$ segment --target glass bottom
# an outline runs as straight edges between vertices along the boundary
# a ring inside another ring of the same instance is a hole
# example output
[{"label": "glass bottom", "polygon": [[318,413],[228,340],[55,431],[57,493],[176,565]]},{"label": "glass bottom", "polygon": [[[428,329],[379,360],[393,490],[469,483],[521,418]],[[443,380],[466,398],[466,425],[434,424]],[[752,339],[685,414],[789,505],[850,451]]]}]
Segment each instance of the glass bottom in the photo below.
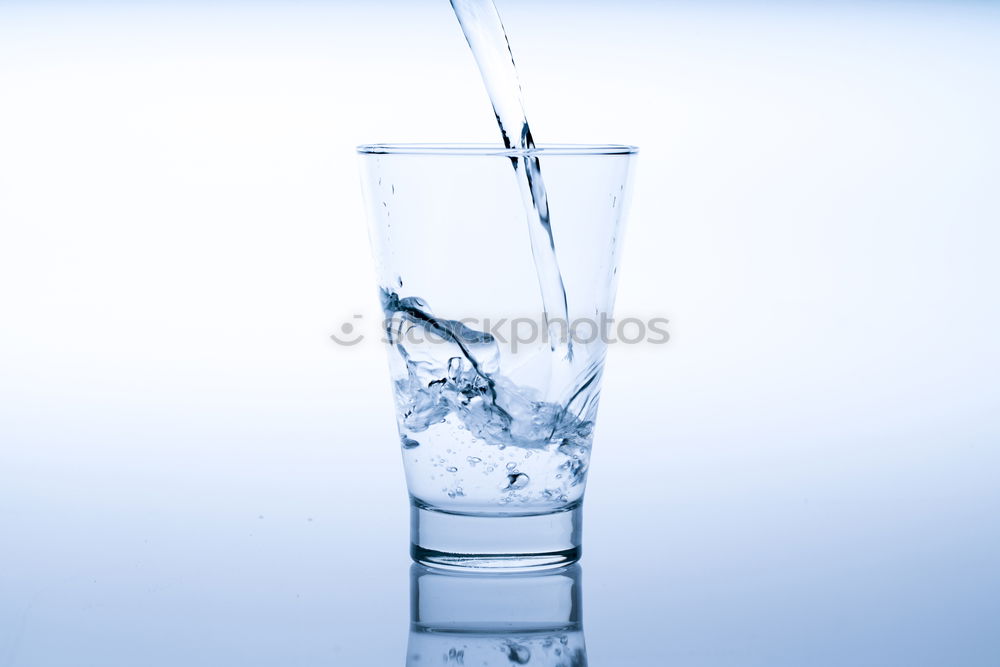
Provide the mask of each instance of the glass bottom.
[{"label": "glass bottom", "polygon": [[431,567],[456,570],[521,571],[562,567],[577,562],[581,556],[582,506],[578,503],[549,513],[524,515],[508,514],[460,514],[433,509],[414,499],[411,505],[411,557],[418,563]]}]

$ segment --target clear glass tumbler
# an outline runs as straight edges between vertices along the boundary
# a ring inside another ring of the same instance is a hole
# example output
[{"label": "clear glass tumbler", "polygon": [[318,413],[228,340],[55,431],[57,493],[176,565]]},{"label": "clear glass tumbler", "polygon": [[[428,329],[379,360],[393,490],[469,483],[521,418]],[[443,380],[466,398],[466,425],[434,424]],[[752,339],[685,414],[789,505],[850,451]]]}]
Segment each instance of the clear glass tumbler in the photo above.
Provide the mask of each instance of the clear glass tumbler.
[{"label": "clear glass tumbler", "polygon": [[[542,145],[528,153],[489,145],[400,144],[359,146],[396,409],[405,473],[412,503],[411,552],[415,561],[437,567],[509,568],[556,567],[577,561],[581,545],[581,511],[617,279],[620,245],[636,148],[610,145]],[[540,222],[527,208],[542,188],[548,197],[549,228],[531,228]],[[524,172],[530,164],[534,178],[525,190]]]}]

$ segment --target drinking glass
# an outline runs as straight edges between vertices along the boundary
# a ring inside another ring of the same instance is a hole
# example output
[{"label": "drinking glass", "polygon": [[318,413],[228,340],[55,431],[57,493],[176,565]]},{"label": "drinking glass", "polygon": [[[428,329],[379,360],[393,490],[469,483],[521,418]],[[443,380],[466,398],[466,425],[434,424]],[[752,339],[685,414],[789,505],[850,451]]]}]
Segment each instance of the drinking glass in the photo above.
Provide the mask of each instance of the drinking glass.
[{"label": "drinking glass", "polygon": [[[581,512],[617,280],[621,242],[636,148],[616,145],[543,145],[526,152],[479,144],[384,144],[360,146],[362,182],[366,200],[405,472],[411,503],[411,554],[415,561],[436,567],[517,569],[561,566],[577,561],[581,552]],[[548,229],[527,209],[542,191],[548,203]],[[534,178],[524,188],[528,165]]]}]

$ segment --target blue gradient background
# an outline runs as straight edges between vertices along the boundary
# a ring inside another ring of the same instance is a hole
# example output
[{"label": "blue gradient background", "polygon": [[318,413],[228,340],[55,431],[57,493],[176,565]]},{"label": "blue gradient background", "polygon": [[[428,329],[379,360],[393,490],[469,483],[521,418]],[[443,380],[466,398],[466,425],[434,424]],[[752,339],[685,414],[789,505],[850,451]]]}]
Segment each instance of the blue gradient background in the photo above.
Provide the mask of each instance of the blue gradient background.
[{"label": "blue gradient background", "polygon": [[[1000,225],[1000,4],[983,2],[806,3],[802,2],[501,2],[523,77],[536,136],[545,141],[618,141],[642,146],[617,314],[670,317],[671,344],[611,349],[587,499],[583,585],[586,635],[592,666],[1000,665],[1000,354],[997,350]],[[404,660],[408,621],[407,511],[383,351],[373,341],[341,349],[327,337],[356,312],[375,322],[376,304],[353,145],[371,141],[492,141],[496,132],[477,73],[446,1],[378,2],[3,2],[0,18],[0,666],[97,665],[398,665]]]}]

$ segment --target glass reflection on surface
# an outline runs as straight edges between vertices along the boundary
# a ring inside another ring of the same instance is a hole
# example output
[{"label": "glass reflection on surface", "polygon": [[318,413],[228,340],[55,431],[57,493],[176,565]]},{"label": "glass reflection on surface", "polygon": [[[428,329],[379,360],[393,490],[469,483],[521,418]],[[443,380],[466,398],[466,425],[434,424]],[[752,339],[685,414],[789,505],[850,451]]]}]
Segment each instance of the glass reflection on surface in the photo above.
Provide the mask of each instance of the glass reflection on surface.
[{"label": "glass reflection on surface", "polygon": [[410,574],[411,623],[406,662],[407,667],[419,667],[429,665],[465,665],[481,667],[528,665],[543,667],[583,667],[587,665],[581,610],[581,571],[578,565],[535,573],[518,573],[484,574],[444,571],[413,564]]}]

